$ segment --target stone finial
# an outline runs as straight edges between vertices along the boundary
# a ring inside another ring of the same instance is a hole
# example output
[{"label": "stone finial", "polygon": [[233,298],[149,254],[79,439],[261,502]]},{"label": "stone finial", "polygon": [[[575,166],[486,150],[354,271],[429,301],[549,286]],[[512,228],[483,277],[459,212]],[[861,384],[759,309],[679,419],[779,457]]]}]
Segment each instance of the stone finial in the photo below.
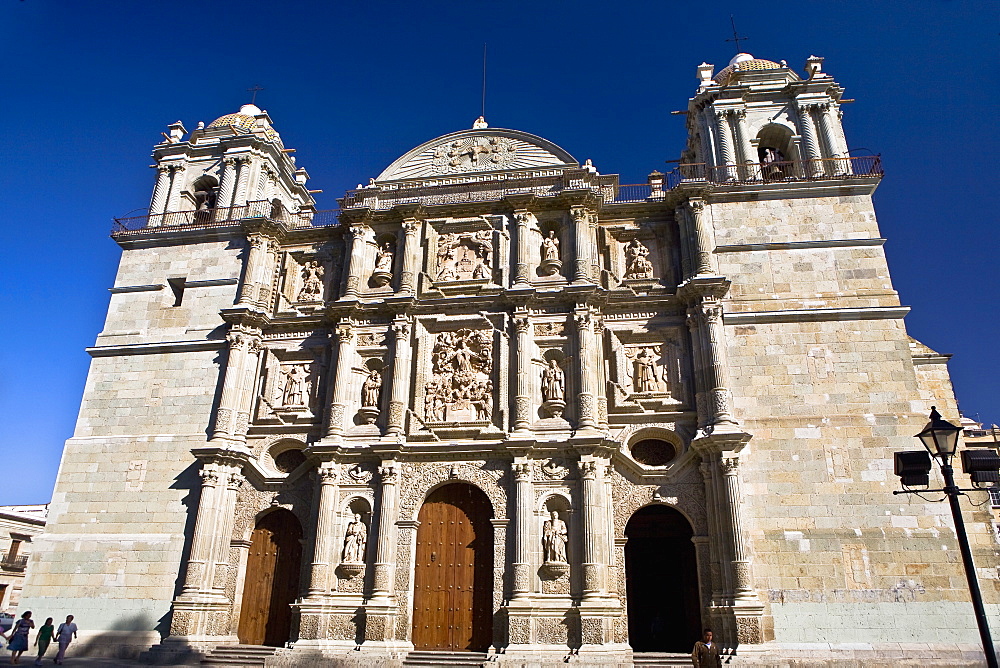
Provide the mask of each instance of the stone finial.
[{"label": "stone finial", "polygon": [[178,143],[182,141],[184,135],[187,131],[182,122],[179,120],[167,126],[170,134],[162,133],[167,143]]},{"label": "stone finial", "polygon": [[596,174],[597,171],[593,164],[591,159],[587,158],[583,164],[583,168],[589,172]]},{"label": "stone finial", "polygon": [[824,59],[823,57],[811,56],[807,59],[805,67],[810,79],[816,78],[823,75],[822,70],[822,66]]},{"label": "stone finial", "polygon": [[697,67],[697,75],[699,79],[699,90],[703,89],[713,84],[714,65],[704,62]]},{"label": "stone finial", "polygon": [[474,120],[473,129],[485,129],[489,127],[483,115]]}]

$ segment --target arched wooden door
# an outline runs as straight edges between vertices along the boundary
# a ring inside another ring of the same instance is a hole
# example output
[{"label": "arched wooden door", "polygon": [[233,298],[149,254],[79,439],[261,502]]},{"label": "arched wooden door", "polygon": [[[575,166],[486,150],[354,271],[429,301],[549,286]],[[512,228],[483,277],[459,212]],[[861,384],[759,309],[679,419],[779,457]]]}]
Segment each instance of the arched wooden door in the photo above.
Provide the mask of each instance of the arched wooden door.
[{"label": "arched wooden door", "polygon": [[691,526],[681,513],[667,506],[643,507],[631,517],[625,529],[626,543],[625,552],[627,604],[630,646],[637,652],[688,652],[700,636],[700,605],[697,581],[697,565]]},{"label": "arched wooden door", "polygon": [[439,488],[430,494],[419,511],[414,580],[414,604],[412,642],[418,650],[486,651],[491,643],[492,628],[493,534],[491,522],[492,508],[489,500],[481,490],[466,483],[452,483]]},{"label": "arched wooden door", "polygon": [[282,646],[290,639],[292,611],[290,606],[298,596],[302,548],[301,544],[302,528],[297,518],[289,510],[279,509],[265,515],[258,523],[252,534],[245,579],[238,634],[241,644]]}]

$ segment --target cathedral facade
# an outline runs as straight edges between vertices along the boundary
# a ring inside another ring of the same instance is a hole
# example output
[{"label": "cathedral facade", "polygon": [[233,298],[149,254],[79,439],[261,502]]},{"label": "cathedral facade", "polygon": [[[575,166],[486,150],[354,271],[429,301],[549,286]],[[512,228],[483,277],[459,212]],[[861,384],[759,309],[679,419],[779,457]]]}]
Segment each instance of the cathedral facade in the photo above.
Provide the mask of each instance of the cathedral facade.
[{"label": "cathedral facade", "polygon": [[[148,216],[118,220],[112,235],[123,250],[105,327],[96,344],[76,432],[66,445],[45,534],[36,544],[21,606],[78,617],[88,651],[182,662],[239,645],[257,645],[267,665],[400,665],[445,651],[515,666],[570,662],[621,667],[663,653],[687,652],[708,626],[735,663],[777,665],[796,659],[892,666],[918,655],[950,665],[975,665],[977,635],[946,507],[893,497],[892,452],[912,449],[932,403],[957,415],[944,357],[907,336],[906,311],[892,287],[871,198],[883,174],[877,156],[851,156],[841,125],[841,87],[811,57],[802,76],[784,64],[741,55],[719,72],[704,63],[687,110],[688,141],[677,170],[626,186],[544,138],[484,123],[428,141],[399,158],[366,186],[347,192],[336,211],[317,211],[307,181],[265,113],[251,104],[190,133],[178,122],[154,149],[157,177]],[[968,506],[968,522],[991,614],[997,611],[997,547],[987,514]]]}]

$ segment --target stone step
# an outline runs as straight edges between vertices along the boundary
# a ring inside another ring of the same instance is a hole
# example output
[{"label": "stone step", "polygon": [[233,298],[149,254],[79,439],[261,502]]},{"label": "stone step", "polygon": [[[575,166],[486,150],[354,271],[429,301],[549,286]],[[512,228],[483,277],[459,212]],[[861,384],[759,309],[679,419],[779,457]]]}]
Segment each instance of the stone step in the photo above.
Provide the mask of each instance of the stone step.
[{"label": "stone step", "polygon": [[691,654],[683,653],[641,652],[633,654],[633,665],[637,667],[648,668],[654,668],[680,666],[691,666]]},{"label": "stone step", "polygon": [[408,653],[403,662],[403,666],[454,666],[479,667],[483,666],[487,659],[487,654],[476,652],[428,651],[413,651]]},{"label": "stone step", "polygon": [[278,648],[266,646],[244,645],[227,645],[217,647],[201,660],[200,665],[205,666],[256,666],[264,666],[266,659],[274,654]]}]

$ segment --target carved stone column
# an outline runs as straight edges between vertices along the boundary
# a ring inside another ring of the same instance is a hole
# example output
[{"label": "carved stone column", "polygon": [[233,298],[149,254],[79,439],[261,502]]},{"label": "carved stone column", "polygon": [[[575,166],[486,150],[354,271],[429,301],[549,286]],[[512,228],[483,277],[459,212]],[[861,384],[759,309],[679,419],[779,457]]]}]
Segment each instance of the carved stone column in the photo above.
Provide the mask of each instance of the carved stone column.
[{"label": "carved stone column", "polygon": [[822,174],[823,170],[821,161],[822,157],[821,147],[812,115],[812,111],[815,105],[799,103],[798,107],[800,122],[800,131],[803,138],[806,151],[806,175],[811,177]]},{"label": "carved stone column", "polygon": [[366,236],[371,231],[367,225],[359,224],[350,225],[351,243],[350,258],[348,268],[348,272],[343,300],[355,300],[359,297],[361,277],[365,255]]},{"label": "carved stone column", "polygon": [[516,332],[515,342],[516,378],[514,417],[513,426],[514,431],[525,431],[530,429],[531,420],[530,416],[532,388],[531,377],[532,369],[531,346],[531,322],[523,315],[512,319]]},{"label": "carved stone column", "polygon": [[248,235],[249,249],[243,283],[241,287],[238,305],[243,306],[252,306],[256,301],[258,294],[257,280],[260,266],[265,263],[269,244],[269,240],[264,236],[257,234]]},{"label": "carved stone column", "polygon": [[386,461],[379,469],[381,481],[381,495],[379,504],[378,535],[372,590],[372,599],[389,599],[394,592],[396,558],[395,551],[395,525],[398,518],[398,465],[392,461]]},{"label": "carved stone column", "polygon": [[400,434],[404,431],[406,411],[410,398],[411,339],[412,324],[408,318],[400,317],[393,322],[392,329],[394,333],[394,357],[392,363],[392,380],[387,428],[387,434]]},{"label": "carved stone column", "polygon": [[513,463],[513,471],[516,484],[516,530],[514,538],[513,581],[513,599],[521,599],[531,596],[531,550],[532,522],[534,518],[534,496],[531,465],[529,461],[520,457]]},{"label": "carved stone column", "polygon": [[698,328],[702,336],[702,352],[709,410],[712,417],[710,423],[714,425],[726,424],[735,425],[736,421],[731,414],[727,376],[725,341],[722,319],[723,314],[721,305],[713,301],[701,302],[697,309],[703,325]]},{"label": "carved stone column", "polygon": [[528,287],[530,279],[530,268],[528,260],[530,255],[530,247],[529,243],[530,237],[529,225],[533,222],[534,216],[526,210],[515,210],[514,216],[516,223],[516,258],[514,276],[514,287]]},{"label": "carved stone column", "polygon": [[245,440],[248,412],[245,408],[244,398],[247,370],[253,363],[261,347],[258,334],[242,330],[235,330],[228,333],[229,353],[224,374],[222,394],[216,416],[212,440],[219,438],[234,440]]},{"label": "carved stone column", "polygon": [[595,341],[593,316],[588,309],[576,312],[574,319],[577,328],[578,374],[579,389],[578,398],[578,429],[597,429],[596,398],[598,390],[596,386],[596,378],[594,365],[598,362]]},{"label": "carved stone column", "polygon": [[[179,199],[184,179],[183,177],[186,167],[183,163],[173,163],[170,184],[168,191],[166,206],[166,212],[175,212],[182,209]],[[184,210],[190,210],[190,206],[184,206]],[[180,217],[174,222],[181,222]]]},{"label": "carved stone column", "polygon": [[338,468],[329,462],[324,462],[318,469],[319,497],[313,559],[311,563],[309,591],[309,597],[317,597],[325,595],[330,589],[330,574],[336,561],[334,536],[336,527],[338,484]]},{"label": "carved stone column", "polygon": [[734,111],[736,122],[736,138],[744,171],[743,178],[747,180],[753,180],[759,176],[758,170],[755,166],[758,161],[757,156],[750,138],[745,109],[739,109]]},{"label": "carved stone column", "polygon": [[225,589],[228,578],[230,549],[233,535],[237,497],[242,477],[237,469],[228,473],[225,477],[225,485],[217,489],[218,506],[217,513],[219,519],[216,529],[216,542],[214,557],[215,561],[212,579],[212,588],[221,595],[225,597]]},{"label": "carved stone column", "polygon": [[712,139],[710,111],[704,109],[697,114],[697,120],[700,131],[702,155],[702,160],[705,164],[706,170],[716,165]]},{"label": "carved stone column", "polygon": [[199,591],[211,589],[212,575],[212,568],[215,562],[214,556],[216,528],[219,518],[217,510],[218,498],[224,490],[227,483],[228,471],[220,471],[217,467],[204,465],[199,473],[202,481],[201,490],[183,590],[183,594],[192,594]]},{"label": "carved stone column", "polygon": [[162,218],[161,214],[165,212],[167,200],[173,169],[170,165],[160,164],[156,166],[157,172],[157,178],[154,189],[149,210],[150,220],[149,222],[150,226],[159,226],[162,222]]},{"label": "carved stone column", "polygon": [[574,226],[574,242],[575,248],[574,271],[574,282],[581,283],[588,283],[593,282],[590,275],[591,261],[591,253],[596,241],[591,238],[590,213],[584,206],[573,206],[570,210]]},{"label": "carved stone column", "polygon": [[403,253],[399,293],[403,295],[412,296],[416,294],[417,277],[420,263],[420,250],[419,239],[420,221],[416,219],[404,219],[402,229],[404,234],[402,255]]},{"label": "carved stone column", "polygon": [[229,218],[231,212],[228,210],[232,205],[234,190],[236,179],[236,160],[232,157],[224,157],[223,162],[222,172],[216,203],[217,212],[216,210],[215,220],[225,220]]},{"label": "carved stone column", "polygon": [[829,163],[832,168],[833,173],[842,174],[851,173],[850,163],[848,159],[848,150],[844,138],[837,105],[832,103],[817,105],[817,111],[822,134],[829,153],[828,157],[838,159]]},{"label": "carved stone column", "polygon": [[232,206],[243,206],[247,204],[247,195],[251,162],[249,156],[236,156],[237,168],[236,186]]},{"label": "carved stone column", "polygon": [[695,273],[701,275],[713,275],[717,273],[713,255],[714,245],[714,236],[711,232],[710,225],[703,217],[706,204],[705,200],[701,198],[691,198],[688,203],[690,211],[695,245]]},{"label": "carved stone column", "polygon": [[604,502],[604,466],[602,462],[592,461],[580,461],[582,486],[583,564],[583,600],[603,597],[606,593],[605,572],[606,565],[602,556],[602,546],[607,540],[606,506]]},{"label": "carved stone column", "polygon": [[274,239],[268,239],[262,254],[262,265],[259,269],[260,273],[260,277],[258,286],[257,305],[265,310],[269,308],[277,265],[280,248],[280,244]]},{"label": "carved stone column", "polygon": [[725,500],[725,508],[731,529],[729,533],[732,541],[731,548],[734,593],[736,599],[756,599],[754,594],[751,567],[741,513],[740,485],[738,472],[739,468],[739,458],[734,456],[720,458],[720,462]]},{"label": "carved stone column", "polygon": [[716,475],[717,467],[714,461],[706,458],[699,467],[703,480],[706,496],[707,519],[709,534],[709,564],[711,587],[711,601],[713,605],[722,604],[724,592],[727,588],[723,578],[722,559],[723,561],[722,548],[725,543],[724,533],[720,527],[717,509],[718,505],[716,490]]},{"label": "carved stone column", "polygon": [[345,318],[338,323],[335,332],[338,343],[337,364],[328,417],[326,437],[339,437],[345,432],[346,410],[350,402],[352,364],[354,363],[355,347],[355,334],[352,322]]},{"label": "carved stone column", "polygon": [[723,181],[728,181],[735,178],[735,173],[736,155],[732,130],[729,121],[729,110],[716,110],[715,112],[718,141],[719,161],[720,165],[724,167],[719,175]]}]

